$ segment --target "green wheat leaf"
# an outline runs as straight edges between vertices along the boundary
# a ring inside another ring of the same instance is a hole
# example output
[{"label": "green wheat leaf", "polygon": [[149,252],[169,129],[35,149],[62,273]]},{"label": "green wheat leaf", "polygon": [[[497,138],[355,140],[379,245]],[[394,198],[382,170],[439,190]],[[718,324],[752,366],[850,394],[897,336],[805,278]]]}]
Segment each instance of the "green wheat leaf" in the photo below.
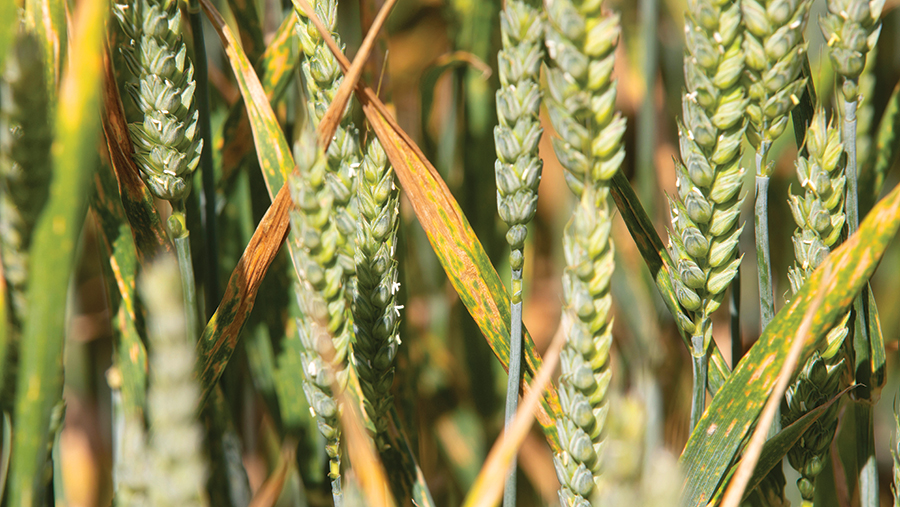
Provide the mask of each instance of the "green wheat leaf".
[{"label": "green wheat leaf", "polygon": [[51,153],[54,171],[49,202],[37,223],[31,250],[35,263],[43,268],[34,272],[28,286],[29,315],[24,327],[22,343],[28,345],[22,348],[15,412],[15,424],[20,430],[14,436],[9,498],[10,505],[27,506],[39,504],[45,487],[43,473],[50,443],[51,419],[54,408],[61,398],[63,381],[62,350],[65,333],[65,310],[70,276],[75,260],[75,250],[85,212],[90,175],[96,165],[95,143],[99,129],[100,83],[103,75],[101,44],[108,7],[103,0],[83,2],[74,16],[74,26],[78,26],[78,35],[69,65],[61,84],[62,91],[55,120],[55,141]]}]

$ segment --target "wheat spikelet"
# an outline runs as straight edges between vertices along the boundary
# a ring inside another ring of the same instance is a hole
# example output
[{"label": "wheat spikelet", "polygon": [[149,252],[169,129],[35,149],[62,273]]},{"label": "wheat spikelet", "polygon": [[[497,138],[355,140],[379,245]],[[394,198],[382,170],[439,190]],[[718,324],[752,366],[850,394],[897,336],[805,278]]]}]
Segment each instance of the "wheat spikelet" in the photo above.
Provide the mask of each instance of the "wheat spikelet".
[{"label": "wheat spikelet", "polygon": [[682,329],[691,334],[695,373],[694,403],[691,420],[695,423],[702,413],[706,380],[706,354],[712,338],[711,314],[720,306],[725,294],[739,267],[738,240],[743,227],[740,221],[740,207],[744,197],[742,193],[741,141],[746,127],[744,115],[748,102],[740,80],[744,68],[742,23],[739,4],[728,0],[692,0],[685,15],[686,50],[684,60],[686,90],[682,97],[682,118],[679,127],[679,144],[682,163],[676,163],[678,196],[670,204],[672,223],[669,248],[678,274],[673,280],[677,297],[684,311],[676,316]]},{"label": "wheat spikelet", "polygon": [[561,354],[560,399],[563,415],[555,422],[563,449],[554,459],[560,484],[560,501],[563,506],[587,505],[599,479],[605,420],[608,409],[607,391],[610,378],[609,351],[612,342],[610,309],[612,300],[609,285],[613,267],[613,246],[609,237],[611,218],[608,202],[609,182],[621,164],[625,154],[621,139],[626,122],[615,109],[616,85],[611,79],[620,27],[618,15],[602,15],[598,2],[583,3],[558,0],[548,5],[547,49],[553,65],[547,72],[548,91],[547,102],[551,120],[559,137],[552,140],[557,156],[564,168],[567,183],[579,199],[564,233],[565,269],[563,280],[567,342]]},{"label": "wheat spikelet", "polygon": [[789,279],[794,293],[798,292],[806,279],[824,259],[840,239],[846,219],[844,212],[844,195],[846,184],[844,172],[845,161],[839,130],[826,122],[824,110],[820,108],[815,114],[807,132],[806,146],[809,153],[808,157],[801,157],[797,162],[797,172],[802,186],[806,191],[804,196],[791,195],[789,201],[794,219],[798,226],[793,238],[795,254],[797,264],[789,270]]},{"label": "wheat spikelet", "polygon": [[362,164],[357,192],[358,207],[360,218],[356,239],[356,259],[357,289],[353,307],[356,341],[353,351],[366,412],[374,427],[375,440],[380,452],[388,448],[386,434],[390,418],[389,411],[393,400],[390,391],[394,376],[393,362],[400,342],[398,331],[400,321],[396,293],[399,288],[397,262],[394,256],[399,220],[399,193],[396,187],[394,175],[379,141],[373,136]]},{"label": "wheat spikelet", "polygon": [[[788,276],[794,293],[798,292],[805,281],[838,243],[845,225],[844,198],[846,179],[844,172],[846,157],[842,149],[839,129],[830,124],[826,124],[825,111],[820,107],[816,112],[807,132],[806,144],[808,157],[797,160],[797,171],[801,184],[806,191],[803,196],[791,195],[789,201],[794,219],[798,226],[793,237],[796,265],[789,270]],[[788,387],[782,405],[782,426],[790,425],[810,410],[825,403],[839,392],[842,374],[846,368],[841,348],[848,333],[847,323],[848,315],[826,335],[827,345],[825,351],[815,353],[804,365],[794,383]],[[789,463],[801,474],[798,484],[804,502],[812,503],[816,477],[824,467],[837,424],[838,404],[833,404],[807,431],[801,440],[788,454]]]},{"label": "wheat spikelet", "polygon": [[305,380],[303,388],[319,429],[326,440],[326,451],[330,459],[330,472],[336,504],[340,502],[341,435],[338,404],[331,390],[336,383],[341,389],[347,382],[346,368],[352,330],[352,318],[344,282],[344,269],[341,263],[340,243],[342,239],[334,214],[335,199],[331,186],[327,184],[328,169],[325,156],[317,146],[314,132],[309,125],[300,134],[294,148],[299,174],[289,177],[290,189],[295,208],[291,215],[291,240],[295,246],[295,264],[303,272],[295,291],[302,314],[298,321],[298,333],[304,349],[300,356]]},{"label": "wheat spikelet", "polygon": [[128,4],[115,3],[113,11],[130,42],[122,48],[125,63],[138,81],[125,86],[136,106],[143,116],[128,126],[135,149],[134,157],[145,183],[155,196],[177,205],[189,194],[191,175],[198,165],[202,148],[202,140],[198,131],[198,114],[194,98],[195,82],[193,78],[193,68],[181,35],[181,13],[175,0],[137,0]]},{"label": "wheat spikelet", "polygon": [[208,473],[205,459],[201,454],[203,447],[203,429],[196,419],[196,413],[199,402],[199,388],[193,376],[196,358],[194,344],[188,342],[178,267],[174,258],[166,257],[149,267],[140,279],[140,293],[148,314],[148,335],[150,347],[149,369],[148,409],[150,427],[149,456],[152,472],[147,484],[151,504],[157,506],[200,506],[206,504],[204,489]]}]

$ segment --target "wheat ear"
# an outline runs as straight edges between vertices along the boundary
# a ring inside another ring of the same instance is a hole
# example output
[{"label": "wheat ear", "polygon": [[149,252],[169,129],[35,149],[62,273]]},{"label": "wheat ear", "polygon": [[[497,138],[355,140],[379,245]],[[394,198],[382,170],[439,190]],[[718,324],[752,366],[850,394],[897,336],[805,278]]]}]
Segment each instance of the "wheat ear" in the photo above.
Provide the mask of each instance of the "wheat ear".
[{"label": "wheat ear", "polygon": [[567,340],[560,357],[561,367],[559,390],[562,415],[556,422],[562,448],[554,460],[561,486],[559,492],[562,506],[589,505],[589,499],[599,481],[606,415],[608,410],[607,393],[610,378],[609,351],[612,341],[611,297],[609,284],[613,269],[613,245],[610,239],[611,215],[608,202],[609,181],[619,169],[624,156],[622,138],[626,121],[615,109],[616,85],[611,78],[620,28],[618,15],[601,13],[600,2],[585,3],[557,0],[547,6],[548,22],[546,44],[552,65],[547,72],[548,92],[545,97],[553,126],[559,136],[553,140],[556,155],[565,169],[566,182],[579,199],[564,233],[565,268],[563,283]]},{"label": "wheat ear", "polygon": [[[510,246],[510,265],[512,273],[510,288],[510,359],[506,398],[505,423],[508,428],[517,409],[521,376],[522,334],[522,274],[524,263],[524,245],[528,224],[536,213],[538,187],[542,170],[542,162],[538,155],[538,146],[542,131],[539,115],[541,98],[540,85],[540,68],[543,55],[544,24],[542,10],[532,3],[510,0],[500,15],[503,48],[497,56],[501,86],[496,95],[499,125],[493,130],[497,154],[495,165],[498,211],[501,218],[509,227],[506,238]],[[516,504],[516,465],[513,461],[504,492],[504,505],[510,507]]]},{"label": "wheat ear", "polygon": [[35,224],[48,199],[51,170],[51,151],[52,133],[49,104],[42,50],[36,37],[23,31],[18,34],[6,62],[6,68],[0,82],[0,258],[8,296],[6,317],[7,322],[5,335],[0,337],[0,409],[11,411],[17,373],[18,343],[24,321],[28,315],[26,291],[29,274],[29,251]]},{"label": "wheat ear", "polygon": [[393,400],[390,391],[394,376],[394,359],[400,343],[399,328],[401,306],[397,305],[396,294],[399,288],[397,262],[394,256],[397,243],[397,230],[399,222],[399,194],[393,173],[380,142],[373,135],[361,167],[356,197],[360,216],[356,239],[356,258],[357,290],[354,298],[353,311],[356,328],[356,341],[353,351],[366,412],[374,427],[375,440],[379,451],[384,452],[389,447],[387,433]]},{"label": "wheat ear", "polygon": [[[793,237],[796,265],[789,270],[788,276],[794,293],[798,292],[808,277],[840,241],[846,218],[844,212],[844,194],[846,183],[844,172],[846,162],[838,128],[826,123],[825,109],[819,108],[815,113],[806,136],[807,157],[801,157],[796,163],[798,176],[805,191],[804,195],[791,195],[789,201],[794,219],[798,226]],[[827,345],[824,351],[815,353],[805,364],[793,384],[788,387],[782,407],[782,426],[788,426],[812,409],[825,403],[838,393],[842,374],[846,370],[842,347],[848,331],[846,317],[826,335]],[[789,462],[801,475],[797,483],[805,506],[812,506],[816,477],[824,467],[837,424],[838,404],[833,404],[813,425],[788,455]]]},{"label": "wheat ear", "polygon": [[[326,153],[328,171],[325,179],[333,195],[333,210],[335,223],[340,234],[338,246],[341,264],[348,287],[347,298],[352,297],[355,269],[354,261],[357,220],[355,176],[360,163],[360,153],[357,130],[350,119],[349,106],[344,114]],[[343,80],[343,74],[336,59],[324,42],[318,30],[302,10],[294,7],[299,20],[296,30],[299,36],[300,46],[305,56],[301,66],[307,97],[307,110],[313,126],[317,126],[330,105],[333,97]],[[327,27],[338,46],[342,47],[341,40],[335,29],[337,21],[337,0],[318,0],[312,3],[317,15]]]},{"label": "wheat ear", "polygon": [[198,129],[199,115],[194,98],[196,83],[193,77],[193,67],[181,34],[181,13],[176,0],[136,0],[126,3],[114,3],[113,11],[130,42],[122,48],[125,63],[137,81],[128,83],[126,87],[141,117],[128,126],[134,150],[134,158],[145,184],[156,197],[171,202],[172,213],[167,222],[167,231],[173,242],[178,256],[189,339],[195,342],[199,327],[192,258],[185,214],[185,199],[191,190],[191,178],[200,161],[203,142]]},{"label": "wheat ear", "polygon": [[290,189],[295,208],[291,215],[291,240],[295,246],[295,262],[304,276],[297,282],[296,293],[302,314],[298,321],[298,333],[303,346],[301,360],[304,378],[303,389],[316,420],[318,428],[326,440],[326,452],[330,460],[330,474],[335,505],[341,505],[341,434],[338,405],[332,390],[336,383],[341,390],[347,384],[346,366],[350,345],[352,315],[345,291],[344,274],[339,247],[342,236],[337,226],[333,209],[335,200],[331,187],[327,183],[328,170],[326,157],[316,143],[315,133],[308,123],[295,144],[294,153],[299,173],[289,177]]},{"label": "wheat ear", "polygon": [[691,417],[691,429],[703,413],[705,403],[709,345],[712,339],[711,315],[722,303],[726,290],[738,271],[741,259],[738,252],[739,237],[743,227],[740,221],[740,207],[744,197],[741,192],[744,171],[740,164],[742,138],[747,125],[744,115],[748,101],[740,80],[744,68],[743,31],[739,4],[731,1],[709,0],[692,0],[685,15],[686,48],[684,62],[686,90],[682,97],[682,119],[679,128],[679,143],[682,163],[676,163],[677,195],[670,203],[672,226],[669,249],[678,271],[673,283],[683,312],[676,316],[682,329],[691,334],[694,381]]},{"label": "wheat ear", "polygon": [[128,126],[135,149],[135,159],[144,181],[155,197],[179,204],[190,192],[190,176],[199,163],[202,141],[197,131],[198,115],[194,101],[195,84],[192,65],[181,36],[181,13],[175,0],[137,0],[127,4],[114,3],[114,12],[124,32],[132,41],[122,49],[124,60],[132,74],[137,78],[137,83],[129,83],[126,88],[143,117]]},{"label": "wheat ear", "polygon": [[151,506],[206,506],[205,484],[208,475],[207,464],[202,454],[204,430],[195,417],[200,396],[199,387],[194,378],[195,344],[190,340],[180,292],[179,269],[174,258],[166,257],[149,266],[139,281],[140,293],[148,314],[148,337],[150,345],[149,368],[148,411],[151,432],[148,451],[151,471],[147,486]]}]

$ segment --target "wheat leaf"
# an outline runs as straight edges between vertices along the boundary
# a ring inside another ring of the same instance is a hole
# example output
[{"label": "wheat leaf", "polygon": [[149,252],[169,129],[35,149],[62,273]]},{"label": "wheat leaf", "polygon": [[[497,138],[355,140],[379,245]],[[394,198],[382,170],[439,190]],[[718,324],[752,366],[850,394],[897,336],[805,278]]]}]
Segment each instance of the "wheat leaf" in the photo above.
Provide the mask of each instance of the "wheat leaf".
[{"label": "wheat leaf", "polygon": [[18,429],[13,438],[13,460],[9,482],[9,504],[20,506],[39,505],[45,488],[44,473],[54,408],[61,399],[63,384],[63,346],[65,334],[65,311],[70,276],[75,262],[76,247],[84,218],[90,175],[96,166],[97,154],[94,146],[99,129],[100,84],[103,70],[102,43],[108,4],[102,0],[82,2],[74,17],[78,38],[74,41],[72,56],[60,86],[59,99],[55,120],[55,141],[51,152],[54,172],[47,204],[36,225],[31,251],[34,265],[42,267],[31,274],[27,295],[30,309],[23,333],[14,423]]},{"label": "wheat leaf", "polygon": [[[900,186],[871,210],[858,232],[832,253],[812,275],[791,303],[779,312],[715,397],[691,436],[681,458],[685,475],[683,505],[705,505],[725,478],[728,468],[752,430],[788,352],[790,341],[816,294],[826,291],[821,307],[815,312],[809,334],[805,341],[801,359],[805,360],[835,322],[843,316],[872,275],[887,246],[900,225]],[[834,283],[826,284],[825,273],[832,271]]]}]

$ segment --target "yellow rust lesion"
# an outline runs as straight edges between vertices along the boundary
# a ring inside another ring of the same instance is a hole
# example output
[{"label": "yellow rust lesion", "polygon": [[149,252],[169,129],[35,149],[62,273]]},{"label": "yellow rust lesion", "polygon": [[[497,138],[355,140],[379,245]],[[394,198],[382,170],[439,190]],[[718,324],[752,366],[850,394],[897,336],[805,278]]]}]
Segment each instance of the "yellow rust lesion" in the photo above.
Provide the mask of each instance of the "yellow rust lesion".
[{"label": "yellow rust lesion", "polygon": [[750,382],[756,382],[761,378],[768,368],[775,360],[775,355],[770,352],[760,364],[754,371],[750,379],[749,378]]},{"label": "yellow rust lesion", "polygon": [[729,436],[737,424],[737,420],[732,420],[732,422],[731,422],[726,430],[725,435],[726,437]]}]

